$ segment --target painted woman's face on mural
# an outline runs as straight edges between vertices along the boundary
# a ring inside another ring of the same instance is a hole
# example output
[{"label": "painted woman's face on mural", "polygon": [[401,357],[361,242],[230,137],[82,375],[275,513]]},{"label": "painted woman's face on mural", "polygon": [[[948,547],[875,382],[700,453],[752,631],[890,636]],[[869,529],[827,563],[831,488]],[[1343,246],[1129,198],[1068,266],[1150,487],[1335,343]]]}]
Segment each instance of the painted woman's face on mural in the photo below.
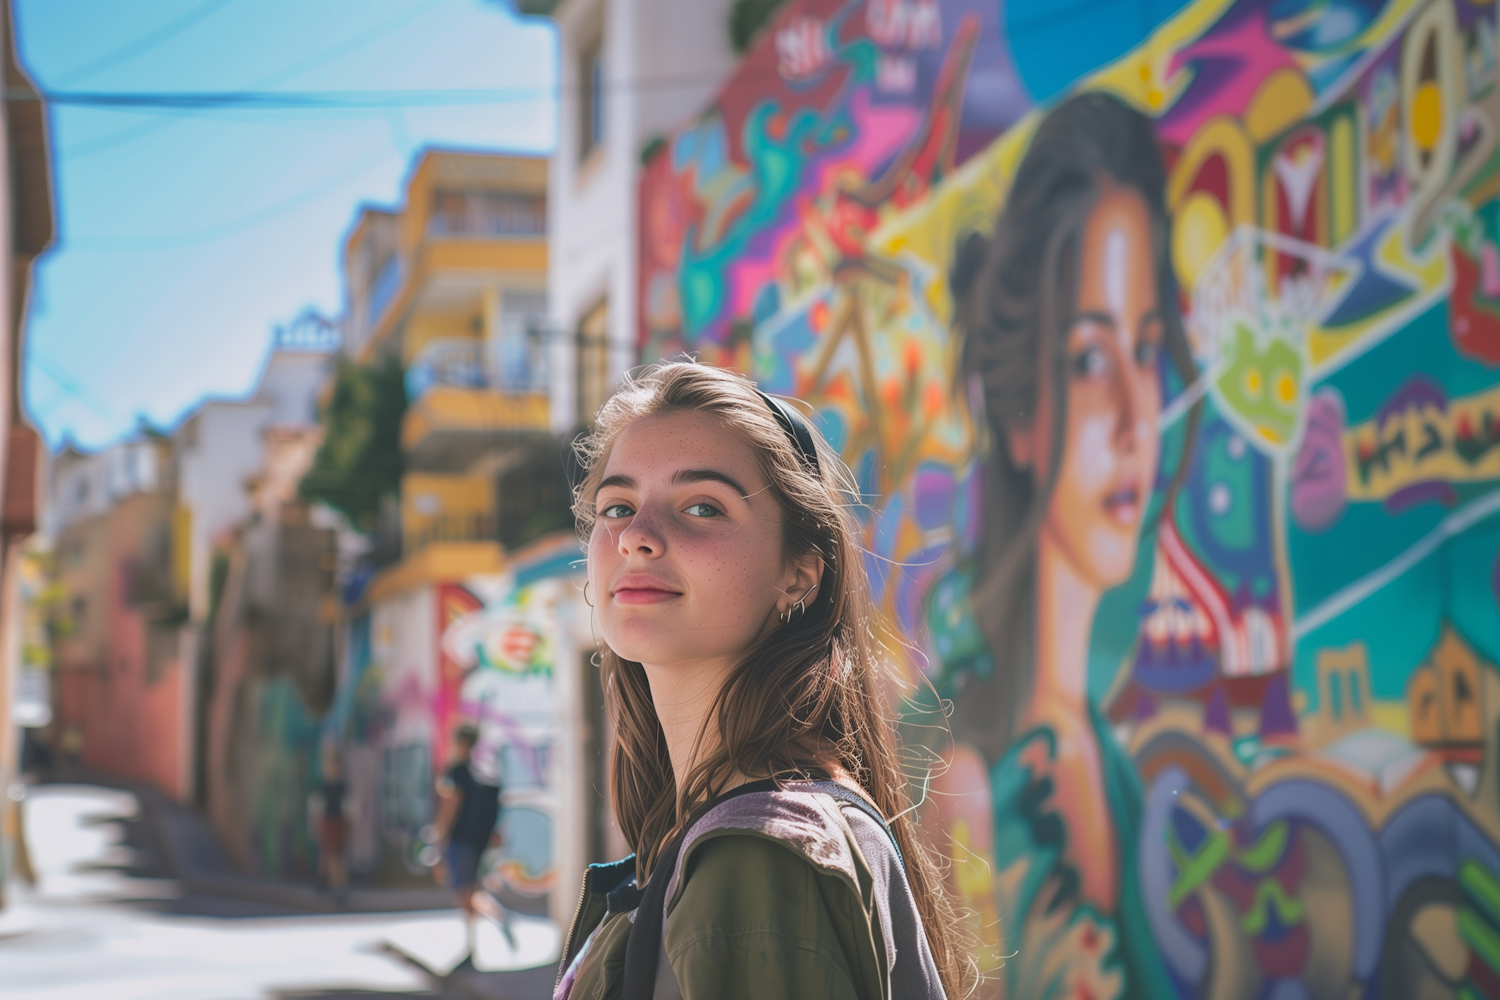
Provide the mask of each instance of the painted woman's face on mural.
[{"label": "painted woman's face on mural", "polygon": [[[1061,464],[1043,527],[1053,545],[1067,557],[1078,575],[1101,590],[1121,584],[1131,573],[1143,517],[1155,474],[1158,454],[1157,420],[1161,405],[1157,358],[1163,338],[1148,211],[1141,197],[1132,191],[1107,186],[1085,224],[1075,319],[1063,346],[1067,401]],[[1051,378],[1044,368],[1039,381],[1037,416],[1030,427],[1009,434],[1012,456],[1032,467],[1039,482],[1050,472],[1052,423]]]},{"label": "painted woman's face on mural", "polygon": [[603,638],[620,657],[653,666],[736,660],[776,619],[777,601],[795,582],[795,569],[789,574],[783,555],[781,511],[747,442],[709,415],[700,413],[671,413],[638,420],[620,433],[609,454],[596,498],[597,518],[588,549],[588,576]]}]

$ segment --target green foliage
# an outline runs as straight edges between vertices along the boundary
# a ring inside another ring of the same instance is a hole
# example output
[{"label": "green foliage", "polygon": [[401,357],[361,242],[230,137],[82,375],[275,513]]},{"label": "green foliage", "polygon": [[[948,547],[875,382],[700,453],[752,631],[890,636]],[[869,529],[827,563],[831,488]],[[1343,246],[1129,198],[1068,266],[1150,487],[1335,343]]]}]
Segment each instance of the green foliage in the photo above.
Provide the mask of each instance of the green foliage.
[{"label": "green foliage", "polygon": [[660,152],[666,148],[666,141],[663,136],[657,135],[644,144],[640,153],[640,161],[642,165],[647,165]]},{"label": "green foliage", "polygon": [[300,495],[307,500],[321,500],[342,511],[360,530],[374,531],[382,496],[398,496],[403,467],[399,433],[407,402],[401,365],[394,358],[362,366],[341,358],[333,392],[321,416],[326,434],[311,469],[301,482]]},{"label": "green foliage", "polygon": [[743,55],[750,47],[761,28],[766,25],[785,0],[735,0],[730,12],[729,21],[729,31],[731,43],[736,53]]}]

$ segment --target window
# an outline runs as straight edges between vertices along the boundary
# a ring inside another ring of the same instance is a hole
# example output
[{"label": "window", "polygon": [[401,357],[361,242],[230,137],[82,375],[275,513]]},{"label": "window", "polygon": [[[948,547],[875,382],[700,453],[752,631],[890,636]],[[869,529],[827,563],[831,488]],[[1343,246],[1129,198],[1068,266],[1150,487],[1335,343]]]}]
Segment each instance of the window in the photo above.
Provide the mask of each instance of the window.
[{"label": "window", "polygon": [[576,364],[578,420],[581,425],[592,425],[596,414],[606,399],[610,388],[608,341],[608,300],[602,299],[586,312],[579,324],[576,336]]},{"label": "window", "polygon": [[580,50],[579,69],[579,159],[585,158],[602,142],[604,135],[604,71],[602,53],[603,46],[602,39],[598,37]]}]

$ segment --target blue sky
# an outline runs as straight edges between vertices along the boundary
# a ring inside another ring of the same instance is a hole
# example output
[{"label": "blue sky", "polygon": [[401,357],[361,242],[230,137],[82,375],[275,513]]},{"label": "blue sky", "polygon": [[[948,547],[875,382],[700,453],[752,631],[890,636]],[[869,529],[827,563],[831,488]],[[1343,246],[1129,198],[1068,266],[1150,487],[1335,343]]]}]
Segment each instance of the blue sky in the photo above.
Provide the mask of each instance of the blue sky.
[{"label": "blue sky", "polygon": [[[125,111],[55,105],[49,112],[59,239],[37,267],[23,379],[27,410],[54,447],[68,435],[85,446],[99,446],[131,430],[140,416],[170,426],[205,395],[237,395],[251,388],[268,349],[272,328],[311,304],[331,315],[340,311],[339,247],[360,203],[395,203],[415,153],[426,145],[548,152],[555,141],[556,107],[546,95],[555,85],[556,35],[549,21],[519,18],[500,0],[14,0],[21,57],[41,90],[102,92],[511,90],[510,99],[494,103],[379,110]],[[177,21],[181,29],[149,46]]]}]

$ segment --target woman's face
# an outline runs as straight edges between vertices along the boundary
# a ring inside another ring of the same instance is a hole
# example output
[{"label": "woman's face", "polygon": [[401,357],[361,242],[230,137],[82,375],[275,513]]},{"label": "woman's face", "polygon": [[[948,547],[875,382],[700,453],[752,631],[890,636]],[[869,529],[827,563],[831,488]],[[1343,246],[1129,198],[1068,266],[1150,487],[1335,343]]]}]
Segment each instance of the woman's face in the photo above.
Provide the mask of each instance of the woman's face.
[{"label": "woman's face", "polygon": [[783,558],[782,515],[748,443],[708,414],[681,411],[644,418],[631,424],[614,440],[595,500],[597,517],[588,547],[588,577],[603,639],[622,658],[661,667],[705,661],[737,659],[776,619],[778,602],[797,576],[788,573]]},{"label": "woman's face", "polygon": [[[1102,590],[1123,583],[1132,571],[1141,524],[1154,479],[1158,455],[1156,424],[1161,405],[1157,359],[1163,337],[1147,207],[1137,193],[1107,185],[1084,226],[1075,318],[1063,345],[1067,401],[1061,464],[1042,530],[1082,578]],[[1040,375],[1037,414],[1032,427],[1010,434],[1013,456],[1031,465],[1038,482],[1046,479],[1051,459],[1053,379],[1044,358]]]}]

